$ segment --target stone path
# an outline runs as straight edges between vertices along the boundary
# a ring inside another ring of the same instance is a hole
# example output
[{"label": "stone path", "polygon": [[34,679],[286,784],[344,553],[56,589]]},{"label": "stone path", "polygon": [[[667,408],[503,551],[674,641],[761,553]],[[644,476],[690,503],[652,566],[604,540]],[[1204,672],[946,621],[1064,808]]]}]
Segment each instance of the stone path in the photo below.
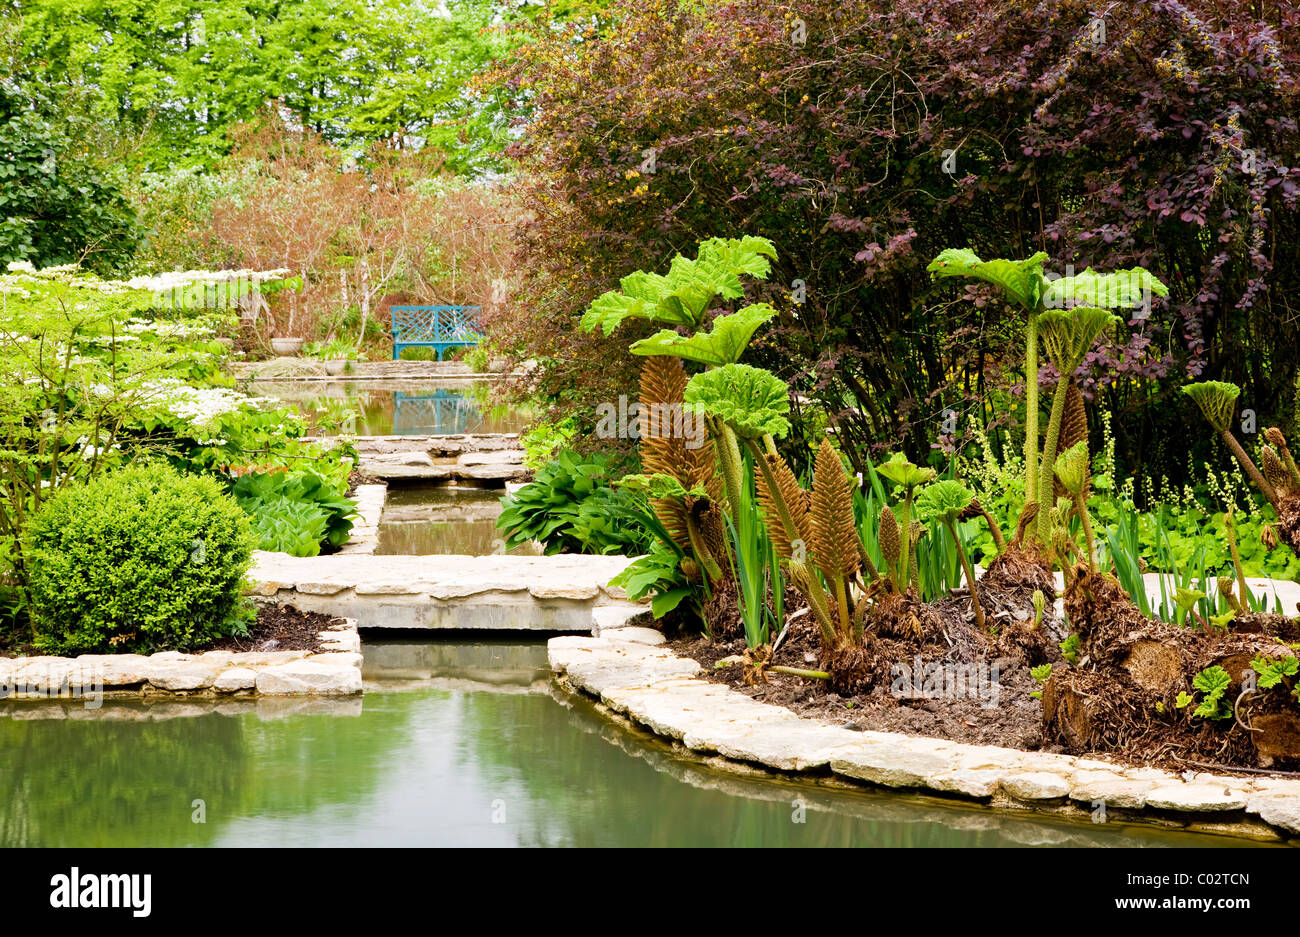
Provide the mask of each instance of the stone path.
[{"label": "stone path", "polygon": [[654,644],[663,640],[656,632],[634,626],[594,638],[559,637],[547,643],[551,670],[578,690],[599,698],[605,706],[688,748],[784,772],[829,771],[840,776],[892,788],[913,788],[985,801],[996,807],[1072,812],[1087,817],[1155,819],[1201,830],[1260,836],[1300,833],[1300,781],[1265,777],[1243,778],[1188,771],[1182,774],[1088,758],[974,745],[886,732],[856,731],[799,716],[784,708],[759,702],[726,687],[697,678],[700,664]]},{"label": "stone path", "polygon": [[646,612],[646,606],[628,601],[624,591],[606,584],[631,561],[621,556],[560,555],[535,557],[499,555],[483,556],[432,555],[428,556],[345,554],[300,559],[279,553],[257,552],[250,576],[256,581],[255,594],[302,609],[355,618],[366,628],[502,630],[587,633],[621,627]]},{"label": "stone path", "polygon": [[[532,472],[523,464],[523,452],[516,434],[462,434],[458,435],[398,435],[357,437],[355,441],[361,471],[388,480],[466,481],[500,488],[505,482],[528,478]],[[334,441],[328,437],[322,437],[315,440],[328,444]]]}]

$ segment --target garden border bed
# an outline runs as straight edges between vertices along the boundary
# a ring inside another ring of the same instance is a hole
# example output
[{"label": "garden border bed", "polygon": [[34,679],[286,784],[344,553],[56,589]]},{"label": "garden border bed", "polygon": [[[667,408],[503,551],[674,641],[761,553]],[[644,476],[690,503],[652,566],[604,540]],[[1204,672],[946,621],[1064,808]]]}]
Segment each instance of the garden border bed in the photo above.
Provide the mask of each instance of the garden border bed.
[{"label": "garden border bed", "polygon": [[560,637],[548,641],[548,659],[555,677],[663,737],[698,752],[713,752],[732,762],[754,764],[785,773],[829,774],[882,787],[912,789],[980,801],[996,808],[1041,811],[1090,818],[1137,820],[1229,835],[1272,838],[1300,836],[1300,780],[1262,776],[1249,778],[1188,771],[1182,774],[1088,757],[972,745],[919,736],[847,729],[798,716],[783,707],[757,702],[732,689],[697,678],[701,665],[652,643],[663,639],[647,629],[631,628],[596,638]]},{"label": "garden border bed", "polygon": [[[171,651],[149,655],[123,654],[90,654],[73,657],[47,656],[0,658],[0,700],[85,700],[88,710],[102,696],[149,696],[167,694],[191,696],[328,696],[362,693],[360,640],[356,619],[345,618],[343,622],[318,633],[323,649],[317,652],[302,650],[241,652],[218,650],[189,654]],[[0,716],[10,708],[0,707]]]}]

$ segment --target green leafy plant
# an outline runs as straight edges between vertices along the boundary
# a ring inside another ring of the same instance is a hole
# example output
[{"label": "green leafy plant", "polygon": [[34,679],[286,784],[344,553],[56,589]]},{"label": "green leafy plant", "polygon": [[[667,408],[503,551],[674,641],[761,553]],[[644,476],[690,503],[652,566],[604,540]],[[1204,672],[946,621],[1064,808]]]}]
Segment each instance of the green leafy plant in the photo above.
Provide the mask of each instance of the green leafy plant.
[{"label": "green leafy plant", "polygon": [[609,336],[625,318],[631,317],[696,329],[716,298],[732,300],[744,297],[741,274],[766,279],[776,252],[770,241],[755,236],[737,239],[713,238],[700,243],[696,258],[692,260],[679,255],[674,258],[666,275],[637,271],[623,278],[618,291],[608,291],[594,301],[581,318],[580,327],[586,332],[598,327]]},{"label": "green leafy plant", "polygon": [[[1151,295],[1168,296],[1168,288],[1142,267],[1102,274],[1089,268],[1073,276],[1050,278],[1043,272],[1048,255],[1040,251],[1023,260],[981,260],[971,249],[951,248],[942,251],[926,268],[934,278],[961,277],[977,279],[996,286],[1009,304],[1024,310],[1026,318],[1025,339],[1025,513],[1035,505],[1051,504],[1050,494],[1062,414],[1072,377],[1088,347],[1113,318],[1102,319],[1106,310],[1144,306]],[[1039,451],[1039,334],[1060,376],[1041,458]],[[1045,545],[1051,544],[1050,511],[1038,509],[1037,538]]]},{"label": "green leafy plant", "polygon": [[[1199,672],[1193,679],[1193,687],[1204,695],[1191,715],[1203,718],[1217,720],[1225,720],[1233,717],[1233,706],[1223,698],[1232,682],[1229,674],[1220,666],[1214,665]],[[1195,701],[1195,696],[1180,692],[1175,705],[1182,710]]]},{"label": "green leafy plant", "polygon": [[242,633],[251,612],[242,593],[254,543],[246,515],[213,479],[183,476],[163,464],[136,466],[67,487],[41,506],[25,535],[29,560],[31,624],[36,645],[45,652],[65,654],[190,649],[226,635]]},{"label": "green leafy plant", "polygon": [[1072,633],[1059,645],[1063,658],[1072,666],[1077,666],[1080,658],[1080,654],[1082,643],[1080,636],[1076,633]]},{"label": "green leafy plant", "polygon": [[323,547],[338,548],[348,542],[356,513],[356,503],[344,496],[344,486],[310,470],[254,472],[237,479],[232,490],[237,502],[254,520],[254,529],[258,536],[260,549],[287,552],[297,556],[316,556]]},{"label": "green leafy plant", "polygon": [[890,459],[874,467],[875,474],[890,481],[901,494],[899,515],[896,519],[887,504],[882,510],[880,529],[881,547],[891,571],[891,580],[897,592],[906,592],[911,578],[910,566],[915,544],[912,528],[913,501],[916,488],[933,480],[937,476],[934,470],[916,466],[900,453],[894,453]]},{"label": "green leafy plant", "polygon": [[[1053,664],[1047,663],[1038,666],[1032,667],[1030,671],[1032,677],[1040,684],[1045,684],[1051,676],[1053,668]],[[1042,690],[1030,692],[1031,697],[1042,699]]]},{"label": "green leafy plant", "polygon": [[1284,656],[1280,658],[1269,658],[1259,655],[1252,661],[1251,665],[1258,675],[1257,686],[1259,690],[1267,690],[1279,685],[1290,678],[1294,678],[1300,670],[1300,661],[1293,655]]},{"label": "green leafy plant", "polygon": [[644,506],[644,499],[629,488],[614,487],[615,475],[612,456],[600,454],[585,457],[566,449],[536,473],[534,480],[502,500],[503,510],[496,523],[506,536],[506,549],[512,549],[532,541],[540,543],[547,555],[565,552],[602,554],[623,553],[634,555],[647,552],[654,536],[640,524],[627,522],[626,510]]},{"label": "green leafy plant", "polygon": [[976,627],[985,629],[985,617],[979,598],[977,581],[973,568],[959,537],[955,525],[958,517],[969,508],[974,499],[973,493],[959,482],[952,480],[942,480],[926,486],[916,498],[916,507],[922,517],[933,517],[945,525],[954,540],[959,558],[966,576]]}]

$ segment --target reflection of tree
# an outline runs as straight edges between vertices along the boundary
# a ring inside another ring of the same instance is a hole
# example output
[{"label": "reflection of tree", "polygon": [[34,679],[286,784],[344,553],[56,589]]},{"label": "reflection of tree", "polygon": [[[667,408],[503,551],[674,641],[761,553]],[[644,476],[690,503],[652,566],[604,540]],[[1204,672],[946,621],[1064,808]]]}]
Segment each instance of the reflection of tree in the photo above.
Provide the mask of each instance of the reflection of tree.
[{"label": "reflection of tree", "polygon": [[[0,719],[0,747],[5,765],[0,770],[0,846],[112,846],[127,847],[205,845],[211,842],[217,831],[213,819],[238,813],[248,802],[249,764],[240,720],[215,714],[150,722],[104,718],[103,709],[87,719]],[[192,823],[192,801],[198,797],[206,802],[208,824]]]},{"label": "reflection of tree", "polygon": [[[571,846],[984,847],[1031,845],[1222,845],[1239,841],[1161,832],[1150,828],[1070,822],[947,805],[930,798],[892,792],[846,791],[767,778],[752,778],[710,768],[675,754],[661,742],[628,732],[579,699],[569,708],[545,698],[475,693],[465,708],[466,727],[477,726],[476,770],[494,789],[520,789],[529,802],[512,810],[509,821],[520,827],[519,842],[531,846]],[[804,823],[792,822],[797,798],[805,804]]]},{"label": "reflection of tree", "polygon": [[[410,707],[382,707],[359,718],[322,712],[261,721],[253,711],[233,717],[214,713],[154,721],[114,719],[108,708],[128,709],[131,704],[109,704],[86,719],[0,719],[0,846],[179,846],[212,844],[229,821],[243,816],[302,815],[324,806],[353,804],[377,788],[385,770],[395,764],[394,751],[404,743]],[[207,823],[191,822],[193,799],[205,800]]]}]

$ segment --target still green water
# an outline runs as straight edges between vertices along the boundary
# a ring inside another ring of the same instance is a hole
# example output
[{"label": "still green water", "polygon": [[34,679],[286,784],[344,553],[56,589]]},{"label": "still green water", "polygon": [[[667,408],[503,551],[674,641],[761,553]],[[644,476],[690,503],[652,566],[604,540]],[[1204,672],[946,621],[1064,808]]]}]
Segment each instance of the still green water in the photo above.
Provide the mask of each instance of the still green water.
[{"label": "still green water", "polygon": [[987,847],[1028,845],[1205,846],[1251,845],[1248,841],[1168,832],[1141,826],[1068,822],[975,809],[925,797],[800,784],[715,770],[643,734],[626,730],[550,685],[543,644],[389,642],[366,645],[367,693],[360,699],[225,702],[108,703],[97,712],[58,702],[0,703],[0,846],[942,846]]},{"label": "still green water", "polygon": [[448,554],[479,556],[507,552],[517,555],[538,555],[541,551],[539,544],[527,544],[505,551],[505,533],[495,526],[502,509],[503,489],[475,489],[428,485],[402,485],[390,484],[378,532],[377,554],[421,555]]},{"label": "still green water", "polygon": [[527,427],[534,417],[529,408],[493,403],[491,382],[475,380],[340,381],[258,381],[251,384],[251,392],[275,401],[277,405],[296,405],[312,433],[334,434],[340,432],[358,435],[445,435],[465,433],[518,433]]}]

